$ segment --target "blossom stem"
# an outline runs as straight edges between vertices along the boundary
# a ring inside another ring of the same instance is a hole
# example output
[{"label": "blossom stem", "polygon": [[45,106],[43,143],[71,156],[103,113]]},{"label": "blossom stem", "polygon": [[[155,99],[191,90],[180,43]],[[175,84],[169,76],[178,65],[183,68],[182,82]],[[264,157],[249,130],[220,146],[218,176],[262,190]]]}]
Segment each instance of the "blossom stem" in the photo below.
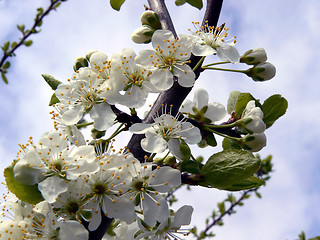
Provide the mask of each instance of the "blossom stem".
[{"label": "blossom stem", "polygon": [[221,62],[217,62],[205,65],[202,67],[205,68],[211,66],[222,64],[231,63],[230,61],[223,61]]},{"label": "blossom stem", "polygon": [[204,130],[211,132],[226,138],[237,141],[239,141],[243,138],[232,137],[221,133],[210,128],[206,127],[205,126]]},{"label": "blossom stem", "polygon": [[206,124],[202,125],[205,127],[211,128],[210,129],[214,128],[218,129],[219,128],[231,128],[237,125],[235,121],[234,123],[221,125]]},{"label": "blossom stem", "polygon": [[89,126],[95,123],[93,122],[88,122],[90,123],[86,123],[76,124],[77,129],[78,128],[81,128]]},{"label": "blossom stem", "polygon": [[193,69],[194,73],[195,72],[197,68],[201,65],[205,58],[205,56],[202,56],[201,58]]},{"label": "blossom stem", "polygon": [[152,153],[150,157],[148,159],[149,162],[153,162],[153,159],[156,155],[156,153]]},{"label": "blossom stem", "polygon": [[106,141],[108,142],[113,138],[123,131],[126,130],[126,127],[123,127],[124,123],[121,123],[120,125],[115,131]]},{"label": "blossom stem", "polygon": [[228,69],[221,68],[211,67],[204,67],[206,66],[202,67],[202,69],[217,70],[224,71],[237,72],[244,73],[247,71],[245,70]]}]

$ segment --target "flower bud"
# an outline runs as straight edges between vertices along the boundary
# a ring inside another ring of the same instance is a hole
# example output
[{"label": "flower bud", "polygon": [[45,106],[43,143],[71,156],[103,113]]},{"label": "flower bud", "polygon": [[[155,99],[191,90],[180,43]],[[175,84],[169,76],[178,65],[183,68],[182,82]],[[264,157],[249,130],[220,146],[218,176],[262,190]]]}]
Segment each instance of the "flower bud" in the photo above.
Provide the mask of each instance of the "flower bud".
[{"label": "flower bud", "polygon": [[75,62],[73,66],[74,71],[76,72],[78,70],[82,67],[88,67],[88,62],[86,58],[82,57],[78,57]]},{"label": "flower bud", "polygon": [[149,10],[148,10],[142,13],[141,18],[140,18],[142,25],[148,25],[152,27],[152,28],[156,30],[157,29],[161,29],[161,25],[160,20],[156,12]]},{"label": "flower bud", "polygon": [[267,58],[267,53],[266,55],[265,49],[261,48],[256,48],[258,49],[252,49],[247,51],[241,56],[240,61],[240,62],[245,63],[249,65],[255,65],[257,64],[266,62]]},{"label": "flower bud", "polygon": [[245,73],[255,81],[264,81],[272,79],[275,75],[276,73],[276,69],[274,65],[268,62],[264,62],[266,63],[260,63],[249,69],[245,72]]},{"label": "flower bud", "polygon": [[95,53],[99,51],[96,50],[92,50],[86,54],[86,58],[89,62],[90,61],[90,57]]},{"label": "flower bud", "polygon": [[252,152],[257,152],[261,150],[262,148],[266,146],[266,136],[264,133],[260,133],[258,134],[249,134],[244,137],[242,141],[243,146],[244,144],[244,148],[245,148]]},{"label": "flower bud", "polygon": [[139,28],[134,31],[131,37],[132,41],[136,43],[147,43],[151,42],[151,39],[153,34],[155,30],[149,26],[147,25],[143,25],[143,26]]}]

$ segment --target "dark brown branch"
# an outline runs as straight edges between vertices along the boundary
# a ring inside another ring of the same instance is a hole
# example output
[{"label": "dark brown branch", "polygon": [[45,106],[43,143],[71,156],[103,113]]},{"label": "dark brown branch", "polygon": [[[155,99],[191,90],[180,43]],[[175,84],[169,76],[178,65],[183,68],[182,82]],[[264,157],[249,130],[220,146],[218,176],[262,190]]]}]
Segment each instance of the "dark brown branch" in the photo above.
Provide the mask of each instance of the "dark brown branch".
[{"label": "dark brown branch", "polygon": [[[175,115],[178,111],[182,103],[189,93],[192,88],[185,88],[181,86],[175,81],[173,87],[161,93],[152,107],[150,111],[142,122],[145,123],[149,123],[153,122],[153,118],[157,113],[161,115],[162,108],[163,104],[168,106],[173,105],[172,110],[172,114]],[[203,22],[208,21],[208,24],[216,26],[220,13],[223,0],[207,0],[207,7],[203,21]],[[149,4],[153,11],[157,12],[162,22],[164,29],[174,30],[171,19],[167,14],[168,14],[163,0],[148,0]],[[128,148],[133,154],[133,155],[141,161],[144,161],[144,155],[150,155],[143,150],[140,145],[141,140],[145,136],[140,134],[141,135],[133,135],[131,139],[128,144]],[[197,64],[200,59],[200,57],[191,56],[191,69]],[[200,66],[196,73],[197,79],[200,74]]]}]

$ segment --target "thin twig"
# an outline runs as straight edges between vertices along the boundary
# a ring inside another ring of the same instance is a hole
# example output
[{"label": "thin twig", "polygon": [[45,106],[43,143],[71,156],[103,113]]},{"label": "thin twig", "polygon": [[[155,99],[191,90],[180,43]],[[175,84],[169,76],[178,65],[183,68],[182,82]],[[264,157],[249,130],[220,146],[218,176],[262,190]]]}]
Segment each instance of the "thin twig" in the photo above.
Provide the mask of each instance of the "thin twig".
[{"label": "thin twig", "polygon": [[15,51],[21,46],[22,46],[26,39],[30,37],[33,34],[40,32],[35,29],[39,26],[38,25],[44,18],[46,16],[53,10],[55,10],[55,7],[58,2],[61,2],[61,0],[54,0],[56,1],[51,1],[51,3],[49,6],[42,14],[35,18],[34,23],[32,27],[28,32],[26,35],[23,31],[23,36],[20,40],[10,51],[6,52],[5,52],[0,61],[0,72],[2,72],[2,66],[8,57],[14,56]]}]

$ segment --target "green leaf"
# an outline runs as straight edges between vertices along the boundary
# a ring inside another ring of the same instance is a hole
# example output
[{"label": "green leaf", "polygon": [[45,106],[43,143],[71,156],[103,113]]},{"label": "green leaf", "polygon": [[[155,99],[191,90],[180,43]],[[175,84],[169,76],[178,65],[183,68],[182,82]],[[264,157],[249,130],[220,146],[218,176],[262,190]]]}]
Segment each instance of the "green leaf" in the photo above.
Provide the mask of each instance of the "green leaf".
[{"label": "green leaf", "polygon": [[186,3],[186,0],[175,0],[175,2],[176,6],[180,6]]},{"label": "green leaf", "polygon": [[206,140],[207,144],[213,147],[217,146],[217,142],[213,134],[213,133],[206,135]]},{"label": "green leaf", "polygon": [[23,34],[25,27],[25,25],[23,24],[19,24],[21,25],[17,25],[18,30],[22,32]]},{"label": "green leaf", "polygon": [[4,170],[4,174],[7,186],[9,190],[13,193],[21,200],[31,204],[36,204],[44,200],[39,190],[37,185],[24,185],[20,183],[14,179],[13,166],[10,166]]},{"label": "green leaf", "polygon": [[191,151],[188,145],[183,141],[180,144],[179,149],[180,147],[180,151],[183,156],[183,160],[189,160],[191,155]]},{"label": "green leaf", "polygon": [[186,172],[194,174],[200,174],[199,163],[195,161],[191,160],[187,160],[189,161],[182,161],[180,165],[180,171],[185,172]]},{"label": "green leaf", "polygon": [[4,63],[3,67],[4,69],[8,69],[10,66],[11,65],[9,61],[8,61]]},{"label": "green leaf", "polygon": [[6,52],[8,49],[10,45],[10,42],[8,41],[6,41],[2,47],[1,47],[4,52]]},{"label": "green leaf", "polygon": [[24,41],[23,44],[28,47],[32,45],[33,41],[31,40],[26,40],[28,41]]},{"label": "green leaf", "polygon": [[16,42],[12,42],[11,47],[12,49],[16,47],[18,43]]},{"label": "green leaf", "polygon": [[56,96],[54,92],[53,95],[51,97],[49,104],[49,106],[53,106],[52,105],[60,102],[58,98]]},{"label": "green leaf", "polygon": [[228,114],[231,114],[234,109],[235,109],[238,98],[241,93],[242,92],[236,91],[234,91],[230,93],[228,101],[227,110]]},{"label": "green leaf", "polygon": [[231,149],[242,149],[240,145],[234,140],[231,140],[227,138],[224,138],[223,143],[222,141],[222,146],[224,150]]},{"label": "green leaf", "polygon": [[238,184],[250,177],[255,173],[256,173],[259,168],[261,160],[257,158],[250,152],[243,150],[229,149],[215,154],[211,156],[205,165],[201,168],[201,173],[204,177],[205,183],[210,185],[215,188],[224,189],[231,187],[233,185]]},{"label": "green leaf", "polygon": [[115,10],[119,11],[122,5],[125,1],[126,0],[110,0],[111,7]]},{"label": "green leaf", "polygon": [[263,120],[268,128],[273,125],[274,122],[279,118],[285,114],[288,107],[288,103],[286,99],[279,94],[275,94],[267,99],[263,104],[262,106],[262,110],[264,114],[264,116]]},{"label": "green leaf", "polygon": [[242,113],[246,107],[247,103],[251,100],[255,100],[255,98],[249,93],[242,93],[238,96],[237,101],[234,109],[235,111],[235,117],[238,118],[242,115]]},{"label": "green leaf", "polygon": [[59,84],[60,85],[62,82],[56,79],[52,76],[48,74],[43,74],[41,75],[44,79],[49,85],[52,89],[52,90],[56,90]]},{"label": "green leaf", "polygon": [[221,215],[223,215],[225,212],[225,203],[223,202],[219,202],[221,203],[217,203],[217,205],[219,209]]},{"label": "green leaf", "polygon": [[200,11],[202,9],[203,5],[203,4],[202,0],[186,0],[186,2],[190,4],[190,5],[199,9]]},{"label": "green leaf", "polygon": [[1,74],[1,76],[3,80],[7,85],[8,83],[8,82],[7,78],[5,74],[6,73],[2,71]]},{"label": "green leaf", "polygon": [[232,186],[225,188],[225,190],[232,191],[237,191],[250,189],[259,187],[265,184],[265,181],[262,180],[256,177],[252,176],[248,178],[243,180],[242,181],[232,185]]}]

